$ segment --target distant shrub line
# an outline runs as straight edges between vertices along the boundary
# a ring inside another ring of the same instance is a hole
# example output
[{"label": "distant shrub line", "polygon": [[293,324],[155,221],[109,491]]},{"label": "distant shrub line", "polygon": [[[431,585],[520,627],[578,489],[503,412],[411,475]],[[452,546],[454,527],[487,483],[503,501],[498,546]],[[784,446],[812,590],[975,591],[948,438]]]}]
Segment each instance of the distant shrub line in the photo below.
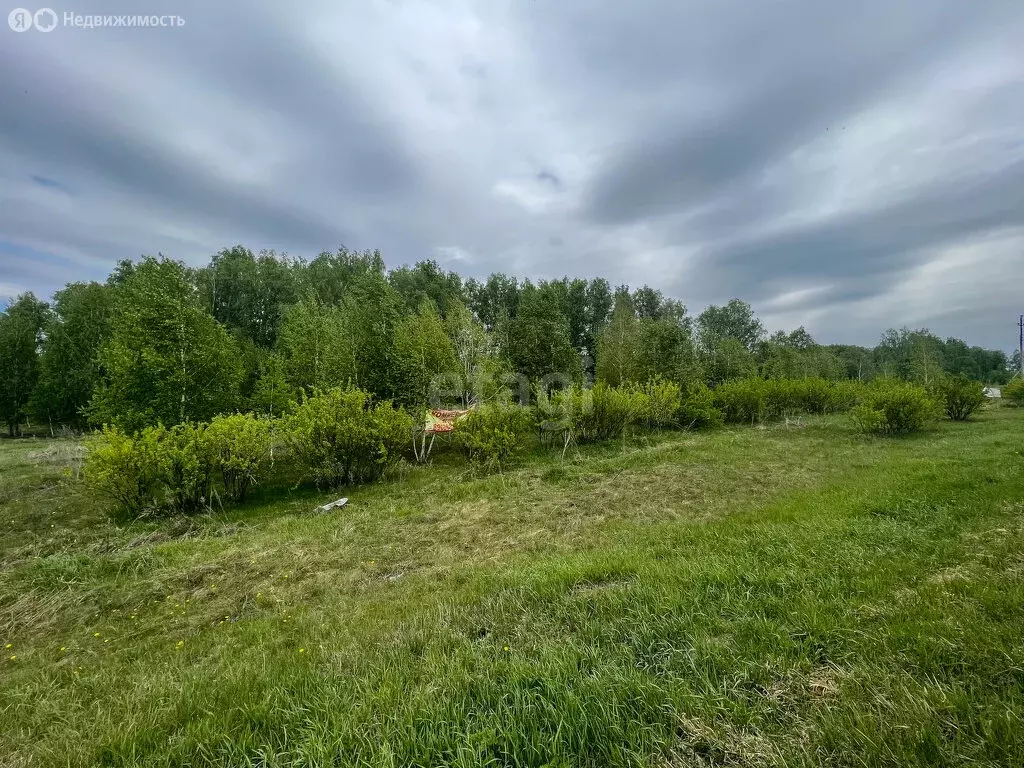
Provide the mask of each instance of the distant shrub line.
[{"label": "distant shrub line", "polygon": [[[278,419],[244,414],[217,416],[207,423],[149,427],[132,434],[108,426],[92,437],[84,471],[89,485],[129,516],[192,513],[231,501],[243,503],[252,487],[268,480],[276,457],[283,459],[297,481],[328,488],[377,480],[410,449],[417,425],[410,414],[388,401],[375,402],[369,393],[355,388],[332,388],[304,396]],[[644,385],[629,384],[615,387],[600,381],[590,389],[575,385],[555,392],[537,391],[535,406],[496,403],[480,405],[459,421],[452,440],[474,466],[500,471],[528,450],[530,434],[539,433],[541,443],[561,446],[563,453],[574,445],[621,440],[633,434],[670,429],[698,429],[723,424],[754,424],[800,415],[850,412],[854,426],[866,433],[894,435],[916,432],[941,414],[958,421],[968,419],[984,402],[981,384],[962,378],[944,379],[930,388],[897,380],[878,379],[868,383],[819,379],[768,379],[752,377],[727,381],[712,390],[700,381],[684,386],[657,378]]]}]

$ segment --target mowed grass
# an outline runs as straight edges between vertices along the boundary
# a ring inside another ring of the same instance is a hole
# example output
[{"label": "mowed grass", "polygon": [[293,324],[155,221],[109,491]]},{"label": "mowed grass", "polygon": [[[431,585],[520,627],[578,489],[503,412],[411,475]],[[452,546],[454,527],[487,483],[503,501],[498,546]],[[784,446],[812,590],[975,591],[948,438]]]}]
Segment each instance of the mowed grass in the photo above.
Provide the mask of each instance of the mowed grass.
[{"label": "mowed grass", "polygon": [[517,469],[482,478],[442,451],[430,468],[403,467],[384,483],[348,490],[349,507],[323,516],[311,511],[332,496],[306,490],[266,489],[246,506],[194,519],[116,525],[67,473],[75,446],[41,440],[0,441],[0,558],[0,638],[7,647],[0,665],[0,765],[98,765],[366,766],[1021,765],[1024,759],[1024,409],[997,408],[966,424],[941,423],[915,438],[885,439],[857,435],[842,417],[705,433],[679,433],[591,448],[565,458],[538,450]]}]

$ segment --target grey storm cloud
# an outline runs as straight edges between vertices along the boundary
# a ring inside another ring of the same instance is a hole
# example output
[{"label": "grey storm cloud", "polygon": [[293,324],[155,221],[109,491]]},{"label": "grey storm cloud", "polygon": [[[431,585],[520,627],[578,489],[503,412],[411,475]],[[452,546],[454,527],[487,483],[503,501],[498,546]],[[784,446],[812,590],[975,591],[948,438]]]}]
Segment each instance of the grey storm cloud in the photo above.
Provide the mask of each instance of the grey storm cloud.
[{"label": "grey storm cloud", "polygon": [[[161,252],[196,264],[234,242],[307,256],[340,246],[381,249],[390,266],[431,257],[468,276],[503,271],[523,277],[606,276],[613,283],[651,283],[696,310],[736,295],[750,300],[772,328],[805,324],[820,340],[871,343],[886,325],[924,326],[986,346],[1010,347],[1024,255],[1024,5],[1010,1],[916,0],[854,3],[637,0],[633,3],[439,0],[382,0],[370,3],[177,2],[171,8],[147,3],[146,13],[173,13],[185,19],[184,27],[0,31],[0,296],[29,289],[45,295],[66,281],[101,278],[119,258]],[[99,1],[54,11],[99,16],[142,12],[137,4]]]}]

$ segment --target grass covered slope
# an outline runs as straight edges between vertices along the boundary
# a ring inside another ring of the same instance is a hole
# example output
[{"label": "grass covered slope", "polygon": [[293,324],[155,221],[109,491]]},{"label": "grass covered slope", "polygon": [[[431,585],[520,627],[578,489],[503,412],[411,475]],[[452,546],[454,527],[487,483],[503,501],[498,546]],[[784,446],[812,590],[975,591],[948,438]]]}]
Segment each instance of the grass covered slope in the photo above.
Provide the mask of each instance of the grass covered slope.
[{"label": "grass covered slope", "polygon": [[41,441],[0,441],[0,519],[3,523],[0,638],[9,645],[0,665],[0,764],[9,765],[791,765],[1023,764],[1024,752],[1024,410],[1001,408],[968,423],[946,423],[911,439],[857,436],[842,419],[699,434],[673,433],[643,444],[595,447],[561,462],[557,452],[532,456],[519,470],[480,479],[440,454],[434,467],[408,469],[388,482],[349,491],[350,506],[330,515],[309,514],[326,496],[302,492],[263,498],[223,515],[116,528],[61,472],[69,446]]}]

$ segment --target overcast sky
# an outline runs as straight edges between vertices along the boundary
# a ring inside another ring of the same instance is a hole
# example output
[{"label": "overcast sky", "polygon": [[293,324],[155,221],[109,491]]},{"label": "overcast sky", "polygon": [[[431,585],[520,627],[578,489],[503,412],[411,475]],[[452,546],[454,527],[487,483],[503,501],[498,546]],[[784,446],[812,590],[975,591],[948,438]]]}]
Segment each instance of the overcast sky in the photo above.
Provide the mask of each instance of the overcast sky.
[{"label": "overcast sky", "polygon": [[68,281],[104,278],[117,259],[160,252],[196,264],[235,242],[309,257],[340,246],[381,249],[390,267],[431,257],[468,277],[502,271],[522,277],[607,276],[612,283],[651,284],[684,301],[694,313],[735,296],[747,299],[772,329],[804,325],[821,341],[873,344],[885,326],[924,326],[989,347],[1013,348],[1024,295],[1024,5],[1020,0],[798,0],[615,0],[429,0],[83,2],[52,7],[58,14],[175,13],[186,20],[183,27],[0,31],[0,296],[31,290],[44,296]]}]

